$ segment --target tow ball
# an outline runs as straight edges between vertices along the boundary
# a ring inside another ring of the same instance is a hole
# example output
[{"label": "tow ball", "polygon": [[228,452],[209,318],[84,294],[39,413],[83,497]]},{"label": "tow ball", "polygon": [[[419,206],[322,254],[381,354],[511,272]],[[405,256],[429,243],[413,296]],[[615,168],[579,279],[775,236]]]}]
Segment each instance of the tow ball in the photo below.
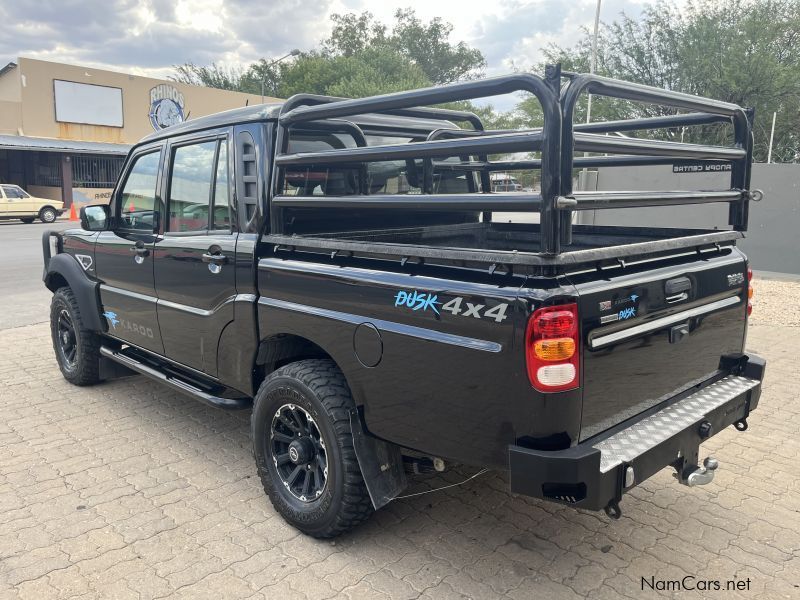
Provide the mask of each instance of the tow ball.
[{"label": "tow ball", "polygon": [[683,471],[685,476],[680,478],[680,483],[692,487],[700,485],[705,485],[711,483],[719,466],[719,461],[715,458],[710,456],[704,459],[702,467],[697,466],[687,473],[687,471]]}]

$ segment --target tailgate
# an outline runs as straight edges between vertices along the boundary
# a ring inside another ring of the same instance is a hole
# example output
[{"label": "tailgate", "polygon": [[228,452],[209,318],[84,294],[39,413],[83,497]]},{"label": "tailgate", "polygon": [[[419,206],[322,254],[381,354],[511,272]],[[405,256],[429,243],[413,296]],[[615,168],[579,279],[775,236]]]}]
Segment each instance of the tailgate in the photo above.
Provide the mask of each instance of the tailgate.
[{"label": "tailgate", "polygon": [[746,322],[747,288],[747,267],[744,255],[734,248],[726,248],[717,256],[686,255],[682,257],[615,269],[598,282],[596,274],[583,280],[573,277],[579,296],[583,346],[583,404],[580,439],[584,440],[636,415],[708,378],[718,370],[721,356],[743,351]]}]

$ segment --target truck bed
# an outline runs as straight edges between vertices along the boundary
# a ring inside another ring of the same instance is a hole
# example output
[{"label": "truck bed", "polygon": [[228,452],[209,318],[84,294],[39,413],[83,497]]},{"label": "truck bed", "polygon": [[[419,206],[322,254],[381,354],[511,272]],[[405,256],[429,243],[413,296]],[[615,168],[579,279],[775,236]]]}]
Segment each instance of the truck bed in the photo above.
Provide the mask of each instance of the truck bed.
[{"label": "truck bed", "polygon": [[669,252],[682,248],[713,246],[743,237],[741,232],[726,230],[708,230],[574,225],[572,244],[563,248],[562,253],[553,257],[540,253],[540,233],[538,224],[520,223],[473,222],[456,224],[346,231],[317,232],[312,234],[266,235],[264,241],[276,246],[333,252],[341,251],[363,255],[391,255],[409,259],[413,257],[451,261],[474,262],[516,265],[575,265],[595,261]]}]

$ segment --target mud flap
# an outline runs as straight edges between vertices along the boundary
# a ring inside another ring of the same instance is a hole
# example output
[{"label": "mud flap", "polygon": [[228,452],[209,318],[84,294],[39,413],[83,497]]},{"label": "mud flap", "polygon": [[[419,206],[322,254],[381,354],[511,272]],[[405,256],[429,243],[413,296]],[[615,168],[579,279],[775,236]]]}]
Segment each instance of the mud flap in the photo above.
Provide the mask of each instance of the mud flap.
[{"label": "mud flap", "polygon": [[376,510],[387,504],[407,487],[407,480],[403,466],[402,457],[399,446],[385,442],[368,434],[364,428],[358,407],[350,410],[350,420],[355,453],[369,494],[373,505]]}]

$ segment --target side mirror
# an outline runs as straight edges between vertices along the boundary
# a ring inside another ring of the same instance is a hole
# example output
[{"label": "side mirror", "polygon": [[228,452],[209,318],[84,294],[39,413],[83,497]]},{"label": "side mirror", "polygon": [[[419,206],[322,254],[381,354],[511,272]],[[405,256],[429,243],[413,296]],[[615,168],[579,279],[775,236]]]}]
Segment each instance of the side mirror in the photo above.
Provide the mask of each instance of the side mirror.
[{"label": "side mirror", "polygon": [[80,218],[81,228],[88,231],[102,231],[108,229],[108,225],[110,220],[110,207],[106,204],[99,204],[81,207],[80,212]]}]

